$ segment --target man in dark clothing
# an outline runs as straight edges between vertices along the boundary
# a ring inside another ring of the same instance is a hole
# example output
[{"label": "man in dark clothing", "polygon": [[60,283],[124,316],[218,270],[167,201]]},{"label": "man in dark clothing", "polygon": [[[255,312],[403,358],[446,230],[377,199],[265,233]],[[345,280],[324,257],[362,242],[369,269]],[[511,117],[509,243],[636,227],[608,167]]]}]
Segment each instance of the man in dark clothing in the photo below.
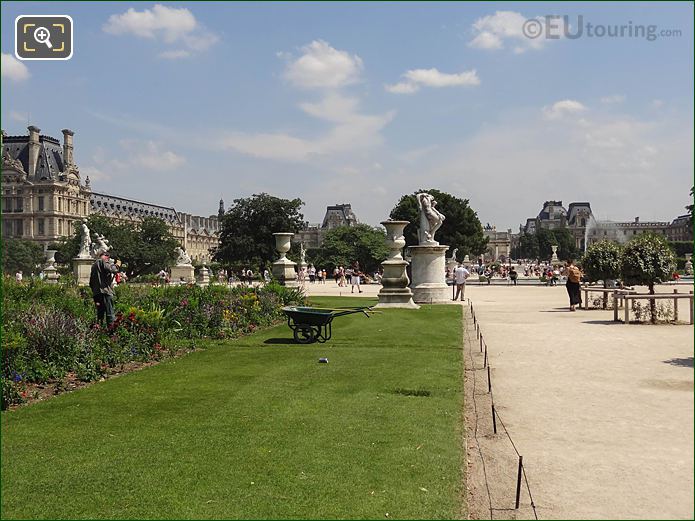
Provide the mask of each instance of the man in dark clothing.
[{"label": "man in dark clothing", "polygon": [[118,272],[121,264],[120,259],[112,263],[109,252],[105,252],[101,256],[92,266],[90,274],[90,284],[96,308],[98,324],[101,324],[105,317],[107,327],[111,325],[115,320],[115,316],[113,302],[113,284],[114,274]]}]

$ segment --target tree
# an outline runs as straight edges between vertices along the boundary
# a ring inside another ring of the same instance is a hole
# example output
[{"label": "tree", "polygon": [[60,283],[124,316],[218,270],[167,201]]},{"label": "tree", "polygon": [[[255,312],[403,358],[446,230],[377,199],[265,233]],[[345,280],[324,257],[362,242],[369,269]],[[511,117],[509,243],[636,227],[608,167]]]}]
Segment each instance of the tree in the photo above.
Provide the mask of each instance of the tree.
[{"label": "tree", "polygon": [[261,193],[248,198],[236,199],[222,218],[220,224],[220,245],[215,254],[214,259],[228,266],[235,264],[263,264],[276,258],[275,239],[272,234],[276,232],[297,232],[303,227],[303,216],[299,210],[304,203],[299,199],[288,200]]},{"label": "tree", "polygon": [[[128,224],[115,224],[104,216],[94,215],[87,218],[87,224],[94,242],[97,234],[101,234],[109,241],[110,251],[117,255],[125,265],[124,271],[128,277],[155,273],[164,268],[174,264],[176,257],[175,248],[180,245],[170,232],[168,226],[163,220],[153,217],[147,217],[135,226]],[[59,246],[56,258],[59,262],[67,263],[79,253],[81,238],[81,222],[76,222],[75,227],[75,232],[73,236],[64,240]]]},{"label": "tree", "polygon": [[46,257],[45,256],[42,246],[32,241],[21,239],[3,239],[2,266],[3,272],[9,274],[13,275],[20,270],[26,275],[36,271],[40,271]]},{"label": "tree", "polygon": [[557,254],[559,259],[566,260],[573,258],[577,255],[577,251],[574,238],[569,230],[562,228],[550,230],[550,229],[541,228],[532,234],[524,233],[520,236],[520,243],[518,251],[519,257],[532,259],[549,260],[552,255],[552,246],[558,246]]},{"label": "tree", "polygon": [[[634,238],[624,247],[621,258],[621,269],[624,281],[628,284],[642,284],[648,286],[650,294],[654,294],[654,285],[671,279],[676,266],[674,254],[663,237],[649,233],[645,233]],[[656,307],[655,300],[651,299],[650,304],[651,321],[656,322]]]},{"label": "tree", "polygon": [[392,210],[390,214],[391,219],[408,221],[411,223],[405,227],[404,234],[407,246],[418,245],[419,211],[416,194],[424,191],[430,193],[437,202],[437,210],[444,214],[445,219],[435,238],[440,244],[449,245],[451,250],[458,248],[458,258],[463,259],[465,255],[476,257],[484,253],[486,249],[488,240],[484,235],[482,227],[475,211],[470,208],[468,199],[460,199],[450,194],[433,189],[419,190],[413,194],[402,196],[398,203]]},{"label": "tree", "polygon": [[536,259],[540,257],[538,239],[536,235],[523,232],[519,239],[519,244],[517,258]]},{"label": "tree", "polygon": [[365,224],[359,224],[355,226],[341,226],[330,230],[326,233],[321,247],[310,251],[310,259],[315,266],[328,268],[332,270],[335,266],[350,266],[355,260],[359,262],[360,269],[365,272],[371,273],[379,269],[380,263],[387,258],[389,250],[385,243],[385,231]]},{"label": "tree", "polygon": [[[607,280],[620,278],[621,274],[621,255],[622,249],[619,244],[611,241],[604,240],[591,244],[587,249],[582,260],[582,268],[589,281],[594,282],[602,280],[605,289],[607,286]],[[604,294],[603,307],[607,308],[607,295]]]},{"label": "tree", "polygon": [[[692,216],[693,212],[693,207],[695,206],[691,203],[685,207],[688,212],[688,214]],[[694,185],[691,189],[690,194],[691,199],[693,198],[695,191],[695,187]]]}]

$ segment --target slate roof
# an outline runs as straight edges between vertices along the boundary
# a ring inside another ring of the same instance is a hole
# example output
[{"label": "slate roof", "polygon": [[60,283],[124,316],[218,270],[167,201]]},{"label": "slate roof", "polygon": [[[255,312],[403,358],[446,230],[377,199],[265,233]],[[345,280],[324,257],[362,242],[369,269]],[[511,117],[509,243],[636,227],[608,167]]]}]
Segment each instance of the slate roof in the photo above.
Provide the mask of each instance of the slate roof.
[{"label": "slate roof", "polygon": [[[40,146],[36,174],[36,179],[56,179],[59,175],[65,171],[63,159],[63,150],[60,143],[57,139],[43,135],[38,138]],[[29,136],[7,136],[3,141],[3,154],[7,151],[11,157],[20,161],[25,171],[28,172],[29,147]]]}]

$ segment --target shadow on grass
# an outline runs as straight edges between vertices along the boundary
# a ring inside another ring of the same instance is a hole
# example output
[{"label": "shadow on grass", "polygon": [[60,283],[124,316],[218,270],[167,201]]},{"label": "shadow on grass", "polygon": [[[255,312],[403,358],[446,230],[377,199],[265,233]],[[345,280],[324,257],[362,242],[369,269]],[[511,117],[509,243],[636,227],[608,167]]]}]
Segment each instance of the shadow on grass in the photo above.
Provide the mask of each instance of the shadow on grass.
[{"label": "shadow on grass", "polygon": [[686,358],[675,358],[663,361],[665,363],[676,366],[690,368],[694,368],[694,357],[690,357]]},{"label": "shadow on grass", "polygon": [[297,344],[294,340],[293,338],[268,338],[263,342],[264,344],[273,345],[292,345]]},{"label": "shadow on grass", "polygon": [[623,325],[625,324],[621,321],[615,321],[611,320],[598,320],[584,321],[583,323],[587,324],[606,325],[610,326],[613,325]]}]

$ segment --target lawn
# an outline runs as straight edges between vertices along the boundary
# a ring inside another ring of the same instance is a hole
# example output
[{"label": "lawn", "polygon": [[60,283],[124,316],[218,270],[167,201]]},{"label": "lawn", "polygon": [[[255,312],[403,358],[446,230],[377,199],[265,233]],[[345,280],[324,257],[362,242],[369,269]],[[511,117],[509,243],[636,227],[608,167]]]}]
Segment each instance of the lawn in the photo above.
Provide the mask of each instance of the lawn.
[{"label": "lawn", "polygon": [[[301,346],[286,342],[292,335],[285,324],[235,341],[209,342],[206,349],[2,415],[2,518],[372,518],[450,518],[462,516],[462,398],[461,306],[427,306],[420,310],[392,310],[370,317],[352,315],[336,319],[330,343]],[[368,299],[313,298],[321,306],[363,304]],[[328,357],[329,364],[318,364],[319,357]]]}]

